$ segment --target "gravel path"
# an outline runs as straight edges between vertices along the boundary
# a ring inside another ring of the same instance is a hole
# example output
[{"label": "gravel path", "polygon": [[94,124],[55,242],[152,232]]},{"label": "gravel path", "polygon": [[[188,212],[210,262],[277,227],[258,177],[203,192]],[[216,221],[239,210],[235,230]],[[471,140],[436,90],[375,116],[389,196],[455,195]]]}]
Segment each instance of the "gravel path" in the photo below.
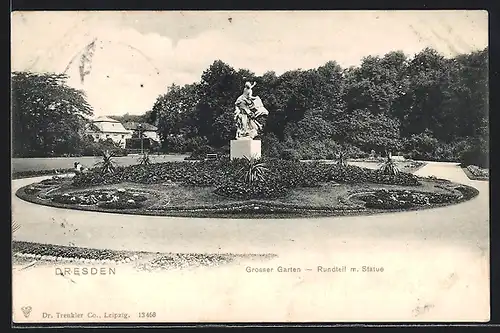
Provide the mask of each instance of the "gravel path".
[{"label": "gravel path", "polygon": [[[40,310],[58,302],[66,304],[59,310],[104,311],[157,311],[158,317],[147,321],[380,321],[483,321],[489,319],[489,182],[469,180],[456,163],[431,163],[417,171],[418,176],[432,175],[476,187],[480,192],[479,196],[467,202],[452,206],[415,212],[391,213],[372,216],[276,220],[199,219],[133,216],[63,210],[24,202],[13,195],[13,218],[22,228],[14,235],[17,240],[120,250],[127,250],[192,253],[275,253],[280,257],[266,262],[232,265],[216,268],[200,268],[172,273],[144,273],[131,266],[120,267],[116,276],[73,277],[75,284],[54,276],[54,268],[49,266],[14,272],[14,308],[19,319],[25,320],[19,308],[28,301]],[[362,265],[384,267],[383,273],[319,273],[318,266],[331,267],[344,265],[361,269]],[[247,273],[245,266],[273,268],[273,273]],[[278,266],[300,268],[302,272],[278,273]],[[39,179],[13,181],[13,190]],[[38,280],[43,280],[44,288],[39,288]],[[41,313],[29,319],[41,319]]]}]

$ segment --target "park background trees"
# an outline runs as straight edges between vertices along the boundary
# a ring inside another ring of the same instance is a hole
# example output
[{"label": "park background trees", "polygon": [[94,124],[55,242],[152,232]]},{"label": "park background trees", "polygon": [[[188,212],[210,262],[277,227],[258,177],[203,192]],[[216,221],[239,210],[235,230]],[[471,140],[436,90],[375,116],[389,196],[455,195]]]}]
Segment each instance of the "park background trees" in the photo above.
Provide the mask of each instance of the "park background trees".
[{"label": "park background trees", "polygon": [[487,166],[488,146],[488,49],[448,59],[428,47],[411,58],[398,50],[382,56],[365,56],[358,67],[342,68],[333,60],[317,68],[305,70],[299,69],[288,71],[278,76],[272,71],[259,76],[246,69],[235,69],[220,60],[215,61],[202,75],[200,81],[186,86],[172,86],[166,94],[159,96],[153,108],[157,118],[164,151],[193,151],[200,147],[227,150],[228,143],[234,136],[234,123],[232,119],[235,99],[241,92],[244,81],[255,81],[254,95],[260,96],[269,112],[262,136],[265,154],[277,157],[285,150],[293,150],[302,158],[329,158],[342,149],[353,157],[366,155],[373,150],[382,155],[388,149],[394,154],[399,152],[411,158],[450,161],[464,160]]},{"label": "park background trees", "polygon": [[[183,86],[171,85],[165,94],[158,96],[152,108],[141,115],[110,116],[117,120],[150,123],[158,127],[163,151],[172,153],[228,151],[229,141],[235,136],[234,102],[241,93],[245,81],[255,81],[254,95],[259,95],[269,112],[261,138],[265,155],[276,157],[284,155],[310,159],[332,158],[341,151],[352,157],[367,156],[372,150],[381,155],[388,149],[394,154],[401,153],[411,158],[445,161],[457,161],[484,166],[488,165],[488,49],[447,58],[428,47],[410,58],[398,50],[382,56],[370,56],[363,58],[359,66],[344,68],[332,60],[317,68],[290,70],[279,75],[271,70],[259,76],[247,69],[236,69],[220,60],[216,61],[201,74],[200,80]],[[63,75],[16,72],[12,77],[13,133],[13,156],[53,156],[76,153],[89,144],[84,134],[88,116],[93,113],[83,93],[67,86]]]}]

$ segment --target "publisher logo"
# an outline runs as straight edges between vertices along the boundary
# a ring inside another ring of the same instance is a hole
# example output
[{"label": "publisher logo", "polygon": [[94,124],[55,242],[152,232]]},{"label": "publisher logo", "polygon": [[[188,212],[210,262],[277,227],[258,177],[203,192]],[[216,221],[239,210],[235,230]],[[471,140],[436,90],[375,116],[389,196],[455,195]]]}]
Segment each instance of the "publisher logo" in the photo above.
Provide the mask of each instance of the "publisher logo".
[{"label": "publisher logo", "polygon": [[25,317],[28,318],[32,310],[32,307],[30,306],[23,306],[21,309]]}]

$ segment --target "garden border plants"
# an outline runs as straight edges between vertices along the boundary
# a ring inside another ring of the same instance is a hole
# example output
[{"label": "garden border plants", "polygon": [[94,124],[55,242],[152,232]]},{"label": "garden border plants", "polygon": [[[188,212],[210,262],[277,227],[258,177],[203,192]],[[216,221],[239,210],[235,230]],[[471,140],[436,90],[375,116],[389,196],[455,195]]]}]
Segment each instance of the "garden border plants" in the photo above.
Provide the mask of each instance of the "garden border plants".
[{"label": "garden border plants", "polygon": [[466,175],[470,180],[483,181],[489,181],[489,176],[490,175],[486,176],[475,174],[474,169],[475,166],[469,165],[467,166],[461,166],[461,168]]},{"label": "garden border plants", "polygon": [[221,264],[228,264],[241,259],[256,259],[267,260],[279,257],[275,254],[271,253],[254,254],[252,253],[245,254],[225,253],[185,253],[163,252],[133,251],[122,251],[72,246],[68,246],[19,241],[12,241],[12,253],[14,258],[34,260],[42,262],[87,264],[125,264],[135,262],[140,266],[144,265],[143,261],[146,261],[146,266],[150,266],[154,269],[167,269],[186,268],[204,266],[217,266]]}]

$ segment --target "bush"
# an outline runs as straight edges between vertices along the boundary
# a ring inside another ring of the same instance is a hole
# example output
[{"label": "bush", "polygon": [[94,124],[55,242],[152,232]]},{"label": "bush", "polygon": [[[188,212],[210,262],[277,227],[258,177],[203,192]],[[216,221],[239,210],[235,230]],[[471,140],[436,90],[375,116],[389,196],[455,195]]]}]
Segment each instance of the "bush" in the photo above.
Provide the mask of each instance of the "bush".
[{"label": "bush", "polygon": [[192,152],[198,151],[201,147],[208,145],[208,140],[204,137],[197,137],[187,138],[181,135],[177,136],[168,136],[163,139],[162,146],[162,151],[167,152],[181,153]]},{"label": "bush", "polygon": [[475,165],[484,168],[489,168],[489,149],[488,142],[482,138],[471,140],[470,145],[465,149],[459,153],[459,160],[461,164],[465,166],[470,165]]},{"label": "bush", "polygon": [[344,144],[346,145],[343,145],[342,149],[348,158],[365,158],[369,157],[370,154],[366,152],[355,146],[348,144]]},{"label": "bush", "polygon": [[434,137],[430,131],[426,131],[419,134],[415,134],[405,139],[403,145],[405,150],[407,154],[410,159],[433,160],[435,159],[435,152],[440,142]]},{"label": "bush", "polygon": [[295,150],[291,149],[285,149],[287,150],[283,150],[280,154],[280,158],[283,160],[298,161],[299,159],[299,157]]},{"label": "bush", "polygon": [[400,171],[396,164],[392,159],[389,156],[382,166],[380,167],[380,171],[384,174],[391,176],[396,176],[399,172]]}]

